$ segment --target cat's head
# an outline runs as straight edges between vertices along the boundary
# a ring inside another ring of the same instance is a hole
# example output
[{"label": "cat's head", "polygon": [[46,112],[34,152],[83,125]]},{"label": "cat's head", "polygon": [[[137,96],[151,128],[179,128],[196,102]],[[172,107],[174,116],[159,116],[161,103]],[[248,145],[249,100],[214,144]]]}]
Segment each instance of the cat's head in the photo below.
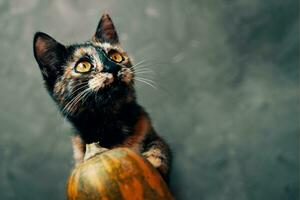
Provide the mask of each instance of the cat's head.
[{"label": "cat's head", "polygon": [[47,88],[50,94],[65,114],[71,115],[75,115],[79,112],[88,109],[92,110],[111,105],[117,105],[135,100],[133,85],[134,76],[130,60],[126,52],[121,48],[116,30],[111,19],[108,14],[104,14],[101,19],[94,35],[90,41],[79,44],[70,45],[66,46],[60,43],[45,33],[37,32],[34,38],[34,54],[39,66]]}]

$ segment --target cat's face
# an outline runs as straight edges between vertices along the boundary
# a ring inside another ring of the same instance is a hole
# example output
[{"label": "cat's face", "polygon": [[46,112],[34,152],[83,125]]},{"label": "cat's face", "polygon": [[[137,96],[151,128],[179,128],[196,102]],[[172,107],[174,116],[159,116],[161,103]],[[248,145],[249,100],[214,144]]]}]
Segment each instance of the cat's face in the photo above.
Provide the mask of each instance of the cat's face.
[{"label": "cat's face", "polygon": [[65,46],[56,41],[48,35],[43,33],[36,33],[34,40],[34,54],[42,73],[47,89],[62,110],[65,115],[74,115],[88,109],[95,110],[110,105],[114,106],[134,100],[133,80],[134,76],[130,60],[126,52],[121,48],[115,28],[109,16],[105,13],[102,17],[97,28],[96,32],[91,41],[80,44]]}]

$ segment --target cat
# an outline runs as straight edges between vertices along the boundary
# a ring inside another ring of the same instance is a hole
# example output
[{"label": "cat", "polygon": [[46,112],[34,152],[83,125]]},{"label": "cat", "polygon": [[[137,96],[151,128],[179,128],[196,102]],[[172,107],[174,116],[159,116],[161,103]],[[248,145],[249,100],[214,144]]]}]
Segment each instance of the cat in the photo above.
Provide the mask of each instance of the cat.
[{"label": "cat", "polygon": [[115,27],[109,15],[105,13],[101,18],[94,35],[89,41],[83,43],[70,45],[66,46],[58,42],[50,36],[42,32],[35,33],[33,44],[34,56],[39,66],[47,90],[52,98],[56,103],[63,116],[70,121],[77,133],[72,138],[74,158],[76,164],[82,162],[85,151],[85,145],[90,143],[99,142],[100,146],[110,149],[118,147],[127,147],[144,156],[160,173],[164,179],[168,182],[171,162],[171,150],[165,141],[157,134],[152,125],[148,114],[137,102],[134,86],[135,69],[128,55],[121,46],[119,40]]}]

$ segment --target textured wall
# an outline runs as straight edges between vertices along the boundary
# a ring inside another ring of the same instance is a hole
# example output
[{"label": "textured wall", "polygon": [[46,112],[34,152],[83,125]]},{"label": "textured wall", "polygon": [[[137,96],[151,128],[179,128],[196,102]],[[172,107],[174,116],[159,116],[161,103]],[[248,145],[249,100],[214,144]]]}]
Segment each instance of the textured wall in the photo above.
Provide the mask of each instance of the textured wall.
[{"label": "textured wall", "polygon": [[155,79],[160,88],[156,90],[142,84],[137,85],[139,99],[152,116],[156,129],[165,137],[174,151],[175,158],[171,185],[177,199],[230,200],[298,200],[299,182],[299,148],[299,85],[299,53],[298,44],[299,28],[298,1],[260,0],[151,0],[147,1],[135,0],[104,1],[64,0],[43,1],[39,0],[0,0],[0,88],[1,92],[0,111],[0,199],[28,199],[32,200],[49,199],[64,199],[65,181],[72,166],[71,149],[69,138],[72,132],[71,127],[59,114],[56,107],[42,86],[41,76],[32,54],[32,38],[35,31],[45,31],[60,41],[68,43],[89,39],[95,29],[101,13],[106,10],[110,13],[118,29],[122,42],[136,62],[145,59],[150,68],[157,73]]}]

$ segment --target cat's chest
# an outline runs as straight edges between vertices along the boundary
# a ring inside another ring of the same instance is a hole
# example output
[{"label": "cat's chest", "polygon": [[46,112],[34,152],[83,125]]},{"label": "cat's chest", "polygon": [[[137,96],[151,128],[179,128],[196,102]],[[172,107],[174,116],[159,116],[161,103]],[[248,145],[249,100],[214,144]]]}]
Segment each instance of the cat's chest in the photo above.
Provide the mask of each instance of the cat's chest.
[{"label": "cat's chest", "polygon": [[141,114],[134,122],[129,121],[119,118],[108,117],[88,115],[83,119],[78,119],[73,121],[74,126],[79,132],[83,140],[87,143],[95,142],[99,142],[102,146],[107,148],[120,147],[128,147],[138,152],[141,147],[146,134],[150,131],[151,127],[149,119],[145,115]]}]

